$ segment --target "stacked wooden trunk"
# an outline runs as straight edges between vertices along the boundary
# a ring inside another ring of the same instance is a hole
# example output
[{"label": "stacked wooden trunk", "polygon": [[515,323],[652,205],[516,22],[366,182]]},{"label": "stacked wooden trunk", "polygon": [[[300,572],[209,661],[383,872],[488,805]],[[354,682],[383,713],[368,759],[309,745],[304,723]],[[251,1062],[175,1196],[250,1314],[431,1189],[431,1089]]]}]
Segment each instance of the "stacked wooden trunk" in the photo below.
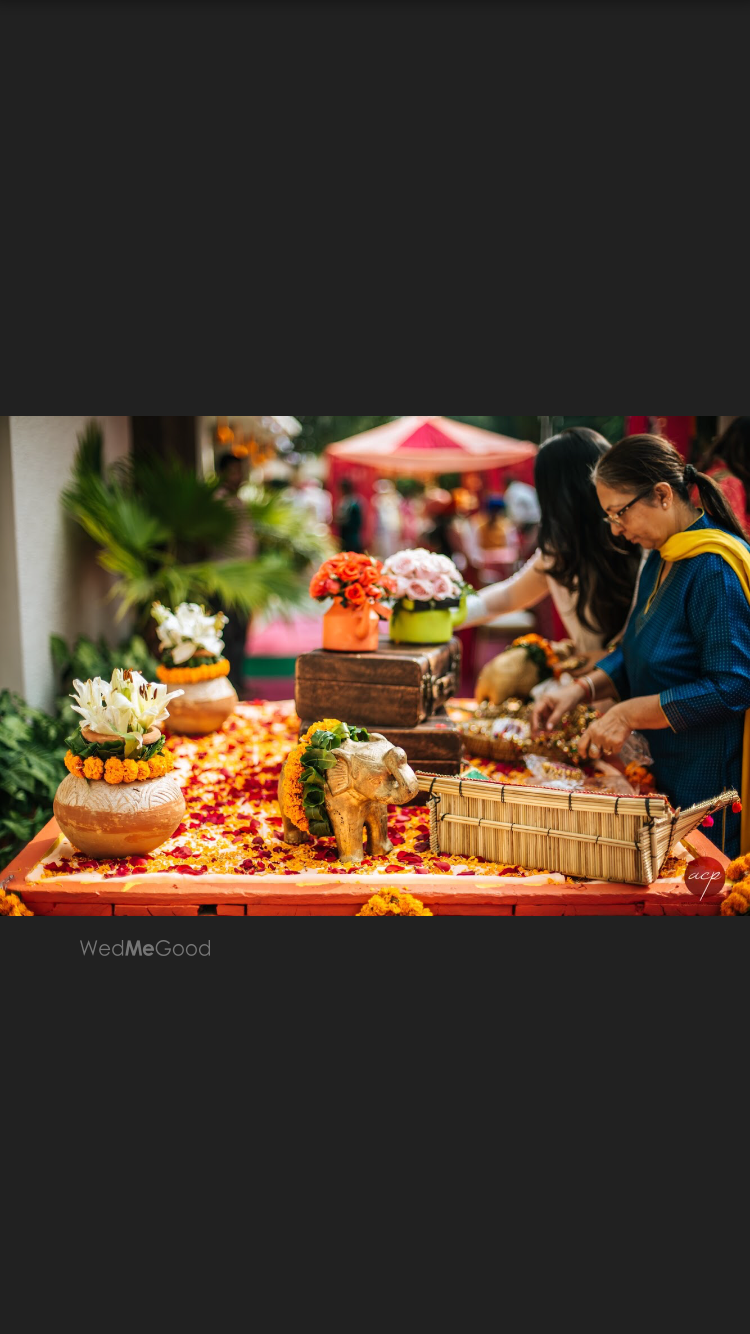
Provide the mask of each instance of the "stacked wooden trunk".
[{"label": "stacked wooden trunk", "polygon": [[295,698],[303,732],[317,720],[334,717],[379,732],[406,752],[411,767],[434,774],[457,775],[461,769],[462,740],[459,728],[448,718],[444,704],[459,692],[461,677],[461,644],[455,637],[450,643],[436,646],[383,647],[374,653],[342,653],[317,650],[300,656],[297,660]]}]

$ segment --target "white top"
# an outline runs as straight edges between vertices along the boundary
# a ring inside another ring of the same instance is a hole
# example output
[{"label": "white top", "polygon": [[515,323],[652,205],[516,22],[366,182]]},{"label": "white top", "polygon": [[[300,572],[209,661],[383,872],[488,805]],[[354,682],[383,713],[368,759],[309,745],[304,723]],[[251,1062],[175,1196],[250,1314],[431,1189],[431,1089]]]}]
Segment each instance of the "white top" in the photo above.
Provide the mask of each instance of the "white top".
[{"label": "white top", "polygon": [[[551,564],[538,549],[525,566],[508,580],[480,591],[478,595],[468,599],[469,614],[462,628],[488,623],[502,615],[537,606],[546,596],[551,595],[568,635],[581,655],[603,654],[608,642],[601,633],[594,633],[581,624],[576,613],[577,593],[570,592],[546,573],[545,567]],[[644,563],[648,554],[644,552]]]},{"label": "white top", "polygon": [[523,525],[533,525],[541,522],[541,511],[537,493],[534,487],[521,482],[513,482],[507,488],[505,494],[506,508],[508,515],[513,523]]}]

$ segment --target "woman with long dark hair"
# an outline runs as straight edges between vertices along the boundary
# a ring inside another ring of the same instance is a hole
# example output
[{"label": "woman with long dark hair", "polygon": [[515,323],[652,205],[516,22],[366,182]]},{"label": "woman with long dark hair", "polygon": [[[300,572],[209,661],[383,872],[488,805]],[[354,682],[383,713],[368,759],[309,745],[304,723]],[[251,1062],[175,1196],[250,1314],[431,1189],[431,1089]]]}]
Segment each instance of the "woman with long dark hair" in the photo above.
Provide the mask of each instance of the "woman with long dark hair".
[{"label": "woman with long dark hair", "polygon": [[750,536],[750,416],[741,416],[735,418],[721,436],[714,441],[700,463],[700,470],[716,482],[740,522],[745,534]]},{"label": "woman with long dark hair", "polygon": [[598,433],[586,428],[572,428],[552,438],[538,452],[535,471],[535,482],[542,514],[538,548],[522,570],[508,580],[481,590],[476,598],[471,598],[466,626],[482,624],[504,614],[534,607],[550,594],[578,652],[594,662],[604,655],[609,644],[623,631],[631,608],[640,564],[640,552],[614,540],[601,521],[601,511],[592,481],[592,471],[610,452],[610,443]]},{"label": "woman with long dark hair", "polygon": [[[750,747],[744,745],[746,712],[750,709],[750,544],[716,482],[686,463],[676,449],[663,438],[647,435],[626,438],[600,459],[593,474],[604,524],[631,544],[651,551],[641,576],[636,605],[621,643],[588,678],[596,700],[606,704],[609,710],[585,732],[578,750],[585,759],[618,754],[633,730],[645,731],[654,760],[655,782],[676,807],[686,807],[732,788],[747,795]],[[575,684],[536,704],[533,723],[553,727],[562,715],[586,697],[586,686]],[[750,844],[750,822],[737,811],[726,818],[726,853],[733,857]],[[723,821],[708,832],[713,841],[722,843]],[[701,507],[692,503],[696,488]]]}]

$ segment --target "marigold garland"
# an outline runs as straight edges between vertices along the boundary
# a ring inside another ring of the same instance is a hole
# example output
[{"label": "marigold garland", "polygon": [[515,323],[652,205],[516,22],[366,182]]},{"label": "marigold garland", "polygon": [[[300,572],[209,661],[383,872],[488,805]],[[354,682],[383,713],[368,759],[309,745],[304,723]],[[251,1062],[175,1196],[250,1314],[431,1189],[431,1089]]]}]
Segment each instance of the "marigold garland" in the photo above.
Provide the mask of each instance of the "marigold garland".
[{"label": "marigold garland", "polygon": [[529,634],[514,641],[510,648],[517,648],[522,647],[526,649],[528,654],[536,661],[541,670],[544,670],[545,666],[550,675],[558,675],[558,669],[560,661],[559,655],[552,647],[548,640],[536,634]]},{"label": "marigold garland", "polygon": [[432,912],[419,900],[407,893],[402,893],[396,890],[383,889],[373,896],[357,915],[361,917],[374,916],[433,916]]},{"label": "marigold garland", "polygon": [[732,881],[738,881],[742,879],[750,873],[750,852],[733,861],[729,865],[727,869],[727,878]]},{"label": "marigold garland", "polygon": [[105,762],[95,757],[90,757],[84,761],[70,751],[65,754],[64,762],[70,773],[75,776],[95,781],[102,779],[111,785],[116,785],[138,781],[145,781],[164,776],[174,768],[174,760],[170,751],[164,751],[147,761],[123,760],[117,757],[111,757]]},{"label": "marigold garland", "polygon": [[728,916],[735,916],[746,915],[750,909],[750,904],[744,896],[735,890],[723,901],[721,908],[721,915]]},{"label": "marigold garland", "polygon": [[23,916],[33,916],[34,914],[23,902],[17,894],[10,892],[8,893],[0,886],[0,915],[20,917]]},{"label": "marigold garland", "polygon": [[218,662],[191,668],[170,668],[160,664],[157,668],[157,676],[161,682],[169,684],[192,684],[228,676],[230,671],[230,662],[222,657]]},{"label": "marigold garland", "polygon": [[[285,765],[281,789],[281,808],[296,827],[304,832],[321,834],[323,824],[326,833],[331,834],[329,820],[316,814],[321,804],[310,797],[306,809],[305,798],[305,776],[312,768],[324,779],[326,762],[321,758],[320,763],[306,755],[313,737],[318,733],[339,734],[341,739],[368,740],[370,735],[366,730],[350,726],[336,719],[324,719],[312,725],[290,753]],[[314,831],[311,830],[308,808],[313,812],[313,819],[318,822]],[[333,748],[329,739],[325,749]]]}]

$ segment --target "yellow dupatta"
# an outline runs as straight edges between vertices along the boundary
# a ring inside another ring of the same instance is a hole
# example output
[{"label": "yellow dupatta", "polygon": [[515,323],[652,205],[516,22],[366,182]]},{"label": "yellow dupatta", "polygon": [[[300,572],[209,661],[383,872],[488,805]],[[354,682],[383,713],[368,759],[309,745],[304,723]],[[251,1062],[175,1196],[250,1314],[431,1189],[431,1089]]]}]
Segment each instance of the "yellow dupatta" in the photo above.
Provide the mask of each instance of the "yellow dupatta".
[{"label": "yellow dupatta", "polygon": [[[679,533],[670,538],[659,551],[664,563],[672,563],[706,554],[718,555],[730,565],[739,579],[746,598],[750,606],[750,553],[739,539],[721,530],[704,528]],[[745,717],[741,795],[743,807],[741,826],[741,852],[750,851],[750,710]]]}]

